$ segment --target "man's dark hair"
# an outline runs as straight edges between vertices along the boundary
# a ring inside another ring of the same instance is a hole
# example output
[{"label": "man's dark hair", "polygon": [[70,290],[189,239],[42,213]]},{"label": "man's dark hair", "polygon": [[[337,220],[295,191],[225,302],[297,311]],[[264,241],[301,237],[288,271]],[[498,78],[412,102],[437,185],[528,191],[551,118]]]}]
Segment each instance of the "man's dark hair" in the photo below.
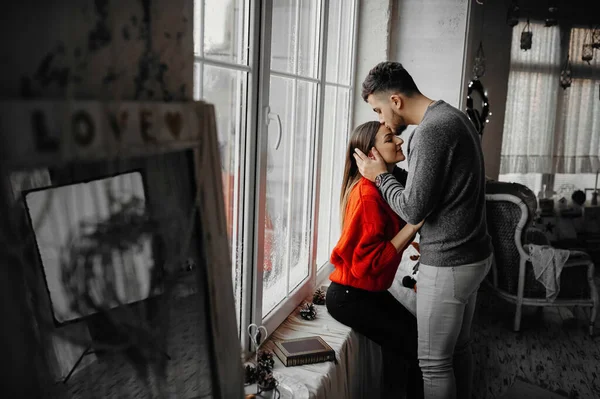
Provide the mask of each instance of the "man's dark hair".
[{"label": "man's dark hair", "polygon": [[413,79],[400,62],[387,62],[380,63],[370,70],[362,85],[362,96],[365,102],[369,95],[387,91],[392,91],[400,93],[410,97],[415,94],[419,94],[420,92]]}]

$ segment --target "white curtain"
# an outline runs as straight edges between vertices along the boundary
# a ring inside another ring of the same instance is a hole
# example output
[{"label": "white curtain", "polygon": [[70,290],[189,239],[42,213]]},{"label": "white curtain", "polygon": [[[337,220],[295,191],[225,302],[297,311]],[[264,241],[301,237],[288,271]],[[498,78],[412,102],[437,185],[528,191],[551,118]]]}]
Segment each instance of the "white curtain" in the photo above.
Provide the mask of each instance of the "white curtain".
[{"label": "white curtain", "polygon": [[573,82],[571,87],[565,90],[561,89],[562,101],[555,137],[555,173],[595,173],[600,167],[600,50],[595,50],[594,59],[589,63],[581,60],[581,56],[583,44],[590,41],[590,30],[576,28],[571,31],[570,50],[573,67]]},{"label": "white curtain", "polygon": [[512,173],[551,173],[552,166],[553,138],[555,127],[555,114],[558,100],[560,67],[560,32],[558,27],[545,27],[540,23],[531,23],[530,27],[533,34],[532,47],[529,51],[520,50],[520,37],[526,23],[521,22],[514,28],[511,49],[511,66],[509,77],[501,158],[501,174]]},{"label": "white curtain", "polygon": [[565,90],[560,87],[560,72],[566,56],[566,49],[561,50],[560,27],[544,27],[542,23],[532,23],[533,41],[531,50],[526,51],[520,50],[520,35],[526,23],[522,22],[514,30],[511,51],[511,61],[501,157],[501,174],[514,173],[595,173],[600,165],[600,100],[598,91],[600,82],[600,51],[596,50],[591,65],[581,60],[582,45],[589,40],[589,30],[574,28],[570,32],[569,51],[573,73],[573,82],[571,87]]}]

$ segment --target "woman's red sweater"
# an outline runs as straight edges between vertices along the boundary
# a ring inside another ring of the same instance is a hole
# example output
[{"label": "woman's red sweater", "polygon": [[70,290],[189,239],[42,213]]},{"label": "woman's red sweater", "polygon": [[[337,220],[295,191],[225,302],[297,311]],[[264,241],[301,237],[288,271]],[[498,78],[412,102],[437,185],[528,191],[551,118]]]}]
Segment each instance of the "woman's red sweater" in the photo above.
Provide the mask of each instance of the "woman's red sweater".
[{"label": "woman's red sweater", "polygon": [[387,289],[391,286],[402,257],[403,250],[398,253],[390,241],[406,224],[389,206],[383,199],[374,184],[366,179],[362,178],[353,189],[350,194],[346,211],[344,227],[340,239],[333,251],[330,260],[335,267],[330,276],[330,280],[337,283],[370,291],[382,291]]}]

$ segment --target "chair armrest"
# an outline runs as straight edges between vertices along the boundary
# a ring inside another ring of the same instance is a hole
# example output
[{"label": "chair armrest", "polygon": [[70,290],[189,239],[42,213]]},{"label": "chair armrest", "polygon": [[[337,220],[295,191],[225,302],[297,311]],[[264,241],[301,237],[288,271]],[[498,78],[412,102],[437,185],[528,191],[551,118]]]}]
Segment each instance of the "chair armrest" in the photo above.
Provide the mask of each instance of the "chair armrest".
[{"label": "chair armrest", "polygon": [[590,256],[586,252],[577,250],[570,250],[570,255],[565,264],[564,267],[573,267],[584,266],[594,268],[594,264]]}]

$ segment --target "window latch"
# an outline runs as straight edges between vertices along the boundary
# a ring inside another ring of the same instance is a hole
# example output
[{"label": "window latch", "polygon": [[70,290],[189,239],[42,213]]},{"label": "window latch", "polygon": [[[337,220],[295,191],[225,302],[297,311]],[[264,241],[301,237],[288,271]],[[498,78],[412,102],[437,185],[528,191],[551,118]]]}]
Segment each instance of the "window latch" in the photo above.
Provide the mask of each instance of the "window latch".
[{"label": "window latch", "polygon": [[270,111],[270,106],[266,106],[265,109],[265,122],[267,126],[269,125],[271,121],[273,121],[277,122],[278,135],[277,138],[275,145],[275,149],[276,151],[279,147],[281,143],[282,137],[282,123],[279,114]]}]

